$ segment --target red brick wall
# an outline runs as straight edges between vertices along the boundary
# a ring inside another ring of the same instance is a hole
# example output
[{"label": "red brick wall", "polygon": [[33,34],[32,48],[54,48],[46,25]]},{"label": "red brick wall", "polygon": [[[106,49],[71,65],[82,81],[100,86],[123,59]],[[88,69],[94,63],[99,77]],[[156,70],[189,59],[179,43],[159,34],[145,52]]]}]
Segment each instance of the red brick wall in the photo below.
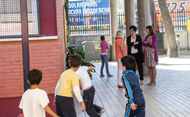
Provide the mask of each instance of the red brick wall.
[{"label": "red brick wall", "polygon": [[[64,43],[63,39],[63,35],[62,30],[63,32],[62,21],[62,17],[61,0],[56,0],[56,17],[58,40],[49,40],[29,41],[30,63],[30,69],[36,68],[37,69],[41,70],[43,74],[43,80],[41,84],[40,83],[40,88],[44,90],[49,94],[50,94],[54,93],[54,89],[58,79],[59,79],[60,74],[63,72],[64,68],[64,57],[65,55],[63,54],[64,50],[63,43]],[[22,54],[22,43],[20,42],[0,42],[0,98],[15,97],[21,96],[22,95],[24,91],[23,80],[23,75]]]}]

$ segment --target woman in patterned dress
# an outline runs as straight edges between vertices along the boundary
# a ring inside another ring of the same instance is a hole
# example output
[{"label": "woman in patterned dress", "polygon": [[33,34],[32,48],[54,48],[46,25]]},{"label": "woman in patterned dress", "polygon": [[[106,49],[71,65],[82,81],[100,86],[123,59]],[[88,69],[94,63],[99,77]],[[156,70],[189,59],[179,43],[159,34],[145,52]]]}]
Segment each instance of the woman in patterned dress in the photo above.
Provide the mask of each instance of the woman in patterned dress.
[{"label": "woman in patterned dress", "polygon": [[158,62],[158,57],[156,44],[157,42],[157,37],[152,27],[153,26],[147,26],[146,29],[147,34],[148,34],[142,44],[144,46],[145,46],[143,57],[144,61],[144,65],[148,67],[150,79],[150,82],[146,85],[149,86],[155,86],[156,84],[155,79],[156,81],[156,75],[157,73],[156,66]]}]

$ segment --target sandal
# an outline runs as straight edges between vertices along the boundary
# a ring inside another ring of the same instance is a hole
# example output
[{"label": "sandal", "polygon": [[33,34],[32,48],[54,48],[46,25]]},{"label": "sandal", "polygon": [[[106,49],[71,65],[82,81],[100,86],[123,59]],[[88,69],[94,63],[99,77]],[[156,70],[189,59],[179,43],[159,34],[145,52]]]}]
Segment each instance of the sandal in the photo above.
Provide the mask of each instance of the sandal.
[{"label": "sandal", "polygon": [[152,83],[150,84],[148,85],[150,86],[156,86],[156,83]]},{"label": "sandal", "polygon": [[150,82],[146,84],[146,86],[150,86],[152,84]]}]

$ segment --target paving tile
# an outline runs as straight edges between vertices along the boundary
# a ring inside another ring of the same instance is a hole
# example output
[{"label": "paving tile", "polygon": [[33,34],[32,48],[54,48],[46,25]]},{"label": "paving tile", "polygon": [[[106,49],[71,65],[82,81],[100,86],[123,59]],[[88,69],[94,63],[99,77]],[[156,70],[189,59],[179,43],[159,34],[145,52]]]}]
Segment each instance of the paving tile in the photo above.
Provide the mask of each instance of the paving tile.
[{"label": "paving tile", "polygon": [[[189,72],[190,70],[190,51],[182,51],[181,57],[175,58],[168,58],[164,55],[159,56],[159,62],[157,67],[157,85],[153,87],[145,85],[150,81],[149,76],[145,76],[144,83],[141,87],[142,88],[146,103],[146,117],[190,117],[190,84],[189,86],[190,78]],[[117,64],[115,61],[111,61],[109,64],[110,73],[115,76],[111,78],[105,77],[101,79],[99,73],[101,65],[101,62],[91,62],[96,66],[95,68],[97,72],[92,74],[92,82],[96,90],[94,101],[99,106],[106,108],[106,112],[101,117],[124,117],[125,112],[125,108],[127,101],[124,89],[119,89],[117,86]],[[74,101],[76,110],[78,117],[89,117],[87,114],[81,111],[82,110],[81,106],[76,100],[74,96]],[[105,71],[104,69],[104,73],[106,73]]]}]

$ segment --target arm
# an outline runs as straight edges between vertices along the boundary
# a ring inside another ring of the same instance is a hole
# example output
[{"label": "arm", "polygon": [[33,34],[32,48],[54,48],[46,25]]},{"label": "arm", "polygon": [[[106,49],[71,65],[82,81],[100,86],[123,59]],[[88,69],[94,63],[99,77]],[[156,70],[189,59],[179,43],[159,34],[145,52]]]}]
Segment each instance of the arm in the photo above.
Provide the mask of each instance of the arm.
[{"label": "arm", "polygon": [[141,36],[137,36],[137,38],[138,42],[137,40],[138,43],[134,45],[135,50],[136,49],[142,46],[142,41]]},{"label": "arm", "polygon": [[124,48],[124,45],[125,44],[121,43],[120,48],[123,55],[123,56],[127,56],[126,55]]},{"label": "arm", "polygon": [[135,103],[133,101],[133,92],[130,85],[128,80],[126,80],[128,79],[124,77],[124,79],[122,76],[122,79],[126,93],[126,95],[128,99],[129,104]]},{"label": "arm", "polygon": [[77,85],[73,87],[73,92],[75,95],[78,101],[81,102],[83,101],[82,97],[80,93],[80,90],[79,85]]},{"label": "arm", "polygon": [[59,81],[58,80],[56,87],[55,86],[55,91],[54,96],[56,96],[59,85]]},{"label": "arm", "polygon": [[146,46],[151,47],[155,47],[157,42],[157,37],[158,36],[154,35],[152,37],[152,43],[147,43],[148,45]]},{"label": "arm", "polygon": [[128,79],[124,76],[123,78],[122,76],[122,82],[123,82],[126,93],[126,97],[128,98],[128,101],[130,105],[130,107],[132,110],[136,110],[137,106],[138,105],[134,104],[133,97],[133,92],[129,83]]},{"label": "arm", "polygon": [[51,109],[48,105],[46,106],[45,106],[44,110],[49,114],[54,117],[60,117],[56,115]]},{"label": "arm", "polygon": [[56,102],[56,96],[59,84],[59,82],[58,80],[56,87],[55,88],[54,99],[53,103],[55,106]]},{"label": "arm", "polygon": [[87,73],[88,71],[88,73],[92,71],[93,69],[94,71],[94,67],[88,67]]},{"label": "arm", "polygon": [[146,40],[148,39],[148,36],[146,36],[142,44],[143,46],[147,46],[149,44],[145,42],[147,41]]},{"label": "arm", "polygon": [[86,109],[85,104],[81,96],[80,92],[79,85],[77,85],[73,87],[73,91],[77,99],[81,104],[83,109],[82,108],[83,113]]},{"label": "arm", "polygon": [[106,48],[109,49],[110,49],[110,48],[107,42],[106,43]]}]

